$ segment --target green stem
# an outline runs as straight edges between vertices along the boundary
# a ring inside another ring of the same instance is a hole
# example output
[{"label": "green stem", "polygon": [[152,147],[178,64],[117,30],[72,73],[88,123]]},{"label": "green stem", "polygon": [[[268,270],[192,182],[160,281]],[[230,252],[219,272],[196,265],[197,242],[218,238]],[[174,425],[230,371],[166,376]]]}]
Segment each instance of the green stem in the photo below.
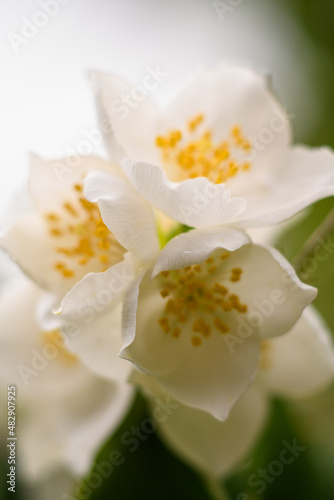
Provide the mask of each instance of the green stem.
[{"label": "green stem", "polygon": [[313,256],[314,252],[316,248],[319,244],[319,240],[323,239],[331,233],[334,229],[334,209],[329,212],[329,213],[318,227],[309,237],[306,241],[301,251],[294,260],[293,264],[295,269],[298,270],[302,269],[304,261],[308,258]]},{"label": "green stem", "polygon": [[214,478],[209,476],[203,477],[208,490],[208,491],[212,497],[213,500],[230,500],[229,496],[220,485],[218,481]]}]

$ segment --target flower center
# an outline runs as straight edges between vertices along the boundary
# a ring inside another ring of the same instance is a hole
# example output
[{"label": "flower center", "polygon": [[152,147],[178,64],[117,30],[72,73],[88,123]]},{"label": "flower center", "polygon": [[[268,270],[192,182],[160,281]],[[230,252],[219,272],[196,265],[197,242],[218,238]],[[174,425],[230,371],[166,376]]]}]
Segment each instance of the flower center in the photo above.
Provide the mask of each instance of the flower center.
[{"label": "flower center", "polygon": [[199,114],[189,121],[185,133],[178,129],[172,130],[164,136],[156,136],[155,145],[161,150],[163,162],[173,181],[181,181],[190,178],[205,177],[215,184],[223,183],[240,173],[248,171],[251,167],[249,159],[253,148],[250,142],[243,134],[240,125],[233,126],[230,130],[229,136],[216,143],[213,141],[211,129],[203,128],[204,114]]},{"label": "flower center", "polygon": [[212,256],[202,264],[189,266],[177,271],[163,271],[160,275],[163,287],[159,293],[165,301],[164,314],[158,321],[161,328],[165,333],[175,338],[180,337],[182,326],[186,327],[186,323],[189,322],[193,333],[191,340],[193,346],[200,346],[204,338],[210,337],[213,329],[222,334],[228,333],[231,329],[226,321],[233,311],[243,314],[248,310],[247,305],[242,304],[238,295],[230,292],[229,287],[241,280],[243,270],[238,267],[226,270],[225,285],[215,280],[215,275],[221,260],[227,259],[230,254],[225,252],[215,258]]},{"label": "flower center", "polygon": [[59,330],[54,330],[47,332],[43,332],[43,341],[44,347],[48,347],[53,350],[54,354],[52,359],[54,358],[67,365],[72,365],[78,363],[78,357],[66,349],[63,337]]},{"label": "flower center", "polygon": [[50,212],[44,215],[48,226],[49,234],[58,244],[55,248],[57,258],[54,264],[54,269],[65,278],[73,278],[80,267],[91,263],[95,272],[106,270],[111,265],[116,263],[122,260],[125,250],[118,242],[114,236],[108,229],[102,220],[98,205],[90,202],[83,197],[83,187],[80,183],[73,186],[74,196],[70,201],[65,201],[58,212]]}]

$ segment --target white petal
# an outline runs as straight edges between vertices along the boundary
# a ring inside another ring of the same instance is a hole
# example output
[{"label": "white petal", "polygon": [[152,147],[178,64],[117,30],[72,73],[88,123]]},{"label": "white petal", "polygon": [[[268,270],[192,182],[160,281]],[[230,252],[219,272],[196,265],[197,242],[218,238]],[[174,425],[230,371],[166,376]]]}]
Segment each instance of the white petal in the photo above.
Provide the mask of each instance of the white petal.
[{"label": "white petal", "polygon": [[332,151],[326,148],[312,150],[306,147],[296,146],[288,154],[281,156],[277,166],[264,181],[260,183],[247,193],[247,212],[237,217],[238,225],[245,227],[276,224],[294,215],[315,201],[334,195],[334,155]]},{"label": "white petal", "polygon": [[176,402],[179,407],[169,415],[164,415],[159,406],[157,399],[151,401],[152,416],[157,415],[158,432],[169,447],[178,455],[202,473],[217,476],[226,475],[248,455],[264,428],[268,409],[264,396],[256,387],[251,386],[240,398],[233,407],[227,421],[221,422],[207,413]]},{"label": "white petal", "polygon": [[65,279],[54,267],[55,263],[59,260],[59,255],[55,251],[55,243],[48,233],[48,228],[42,215],[36,211],[27,214],[16,222],[5,234],[1,236],[0,245],[20,267],[23,271],[28,276],[41,287],[55,294],[63,295],[77,282],[77,277],[70,277]]},{"label": "white petal", "polygon": [[123,168],[131,183],[146,200],[169,217],[188,226],[195,227],[215,226],[226,222],[236,217],[245,210],[246,204],[245,198],[231,197],[231,192],[222,184],[213,184],[204,177],[186,180],[179,183],[169,181],[164,172],[159,166],[134,160],[127,159],[122,162]]},{"label": "white petal", "polygon": [[91,376],[78,360],[69,357],[62,344],[56,343],[38,324],[35,316],[36,308],[40,295],[39,289],[27,280],[21,279],[10,293],[3,297],[0,302],[0,343],[1,349],[0,378],[10,385],[15,384],[22,388],[20,394],[21,402],[30,399],[40,398],[45,401],[75,393]]},{"label": "white petal", "polygon": [[[125,417],[133,401],[134,392],[134,388],[127,384],[112,384],[97,380],[89,391],[89,387],[85,387],[81,398],[76,395],[78,405],[68,405],[67,409],[71,411],[71,419],[72,429],[67,440],[64,460],[75,472],[81,476],[88,473],[92,466],[96,454],[109,436],[115,431]],[[86,404],[84,409],[82,403],[86,399]],[[87,398],[88,390],[91,398]]]},{"label": "white petal", "polygon": [[[155,161],[158,156],[158,150],[155,152],[153,147],[154,143],[157,117],[157,112],[154,106],[144,94],[145,90],[142,86],[139,90],[139,95],[136,91],[139,86],[132,86],[114,76],[97,73],[91,73],[90,76],[96,98],[100,127],[104,134],[105,143],[110,155],[113,160],[119,161],[125,156],[132,156],[136,158],[144,158],[150,161]],[[147,152],[151,150],[150,158],[147,158]],[[131,101],[127,105],[126,98]]]},{"label": "white petal", "polygon": [[121,169],[113,164],[100,158],[91,156],[75,156],[49,161],[43,159],[31,153],[30,157],[31,165],[30,169],[29,190],[31,196],[38,207],[44,210],[50,210],[59,208],[59,203],[63,202],[65,190],[71,190],[74,185],[83,181],[88,172],[95,170],[99,170],[116,174],[114,175],[123,176]]},{"label": "white petal", "polygon": [[[251,382],[259,356],[259,339],[283,334],[291,328],[315,295],[315,289],[300,282],[289,264],[274,250],[248,244],[230,253],[229,257],[222,260],[213,252],[216,245],[221,248],[223,244],[209,232],[201,260],[196,263],[202,263],[210,245],[215,264],[213,274],[205,270],[207,263],[201,266],[201,279],[226,286],[228,295],[233,294],[249,309],[242,311],[224,312],[218,305],[210,318],[197,300],[195,308],[184,309],[185,321],[178,320],[178,313],[174,317],[166,312],[166,301],[160,293],[166,285],[163,277],[157,276],[153,279],[147,274],[142,281],[132,285],[124,299],[123,320],[123,333],[124,341],[121,356],[129,360],[141,371],[155,378],[157,382],[165,391],[186,404],[209,412],[217,418],[223,420],[227,418],[230,408]],[[192,253],[194,247],[186,244],[187,240],[194,242],[201,239],[202,231],[196,230],[180,237],[170,244],[172,249],[178,247],[179,254],[174,257],[167,247],[165,262],[159,269],[167,270],[167,263],[175,270],[185,263],[195,264]],[[173,284],[181,290],[182,285],[178,284],[179,275],[172,275],[168,300],[174,297]],[[194,329],[199,318],[212,328],[207,335],[200,329]],[[231,269],[242,268],[241,280],[234,282],[230,281]],[[158,323],[166,316],[169,323],[166,333]],[[222,334],[217,324],[221,320],[229,329]],[[230,243],[239,246],[246,241],[231,238]],[[194,338],[195,331],[202,331],[204,338]],[[180,328],[175,338],[172,331],[175,327]],[[191,255],[184,257],[182,251]],[[199,255],[197,248],[194,255]]]},{"label": "white petal", "polygon": [[149,205],[133,188],[127,181],[118,177],[99,172],[96,172],[89,175],[85,182],[85,195],[88,200],[92,202],[98,202],[101,214],[104,222],[109,229],[116,237],[119,242],[128,250],[132,252],[140,259],[144,261],[150,260],[158,253],[159,245],[154,214],[152,209]]},{"label": "white petal", "polygon": [[126,379],[131,368],[129,364],[118,358],[118,353],[122,345],[121,330],[121,309],[120,300],[136,276],[136,263],[130,253],[126,254],[124,260],[102,273],[91,273],[75,285],[62,301],[61,308],[58,314],[61,321],[61,328],[67,339],[69,348],[78,355],[87,366],[96,373],[104,377],[119,380]]},{"label": "white petal", "polygon": [[321,318],[314,309],[308,307],[293,328],[285,335],[266,342],[262,362],[261,379],[271,390],[286,396],[302,396],[320,389],[328,383],[334,380],[334,349],[331,334]]},{"label": "white petal", "polygon": [[126,385],[116,385],[108,383],[91,376],[78,390],[67,398],[44,401],[31,401],[31,406],[25,405],[25,413],[20,420],[21,424],[20,440],[21,444],[19,452],[21,457],[23,471],[30,480],[36,480],[42,478],[59,467],[64,466],[77,476],[83,476],[88,473],[92,466],[96,454],[103,443],[117,427],[131,405],[133,397],[133,389]]},{"label": "white petal", "polygon": [[252,244],[244,246],[229,256],[229,267],[239,267],[243,269],[242,279],[234,285],[233,290],[248,307],[248,312],[239,321],[239,334],[252,335],[253,330],[260,329],[262,338],[269,338],[281,335],[290,330],[302,313],[305,307],[313,301],[317,293],[316,289],[300,281],[290,263],[275,249]]},{"label": "white petal", "polygon": [[155,264],[152,276],[155,276],[163,270],[180,269],[190,265],[205,261],[211,254],[215,250],[219,248],[229,251],[234,251],[247,244],[250,243],[250,239],[244,232],[228,227],[215,227],[188,231],[178,236],[169,241],[160,253]]},{"label": "white petal", "polygon": [[93,320],[94,308],[88,308],[82,309],[87,319],[86,324],[81,317],[81,323],[76,322],[74,315],[67,314],[61,323],[61,328],[66,337],[66,345],[70,351],[77,355],[82,362],[95,374],[109,380],[118,381],[126,381],[132,368],[130,364],[117,356],[122,346],[122,309],[121,304],[116,304],[114,308],[103,313],[96,314]]},{"label": "white petal", "polygon": [[0,349],[1,355],[0,372],[1,386],[16,384],[19,397],[20,443],[18,450],[22,471],[30,480],[37,480],[61,466],[66,466],[76,474],[84,474],[89,471],[96,453],[104,441],[119,424],[132,401],[133,389],[127,385],[116,385],[102,380],[95,376],[77,360],[69,363],[59,348],[44,339],[45,333],[41,332],[35,318],[35,309],[40,293],[35,286],[23,279],[0,301]]}]

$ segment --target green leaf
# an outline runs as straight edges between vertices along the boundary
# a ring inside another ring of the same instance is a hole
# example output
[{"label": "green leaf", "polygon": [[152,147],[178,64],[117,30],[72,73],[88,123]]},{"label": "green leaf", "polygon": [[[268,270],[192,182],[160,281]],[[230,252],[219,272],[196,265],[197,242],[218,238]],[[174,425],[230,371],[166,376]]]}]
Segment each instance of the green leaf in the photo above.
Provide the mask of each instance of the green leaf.
[{"label": "green leaf", "polygon": [[[150,431],[150,417],[143,397],[138,395],[130,413],[114,436],[110,438],[98,454],[92,471],[80,487],[86,496],[81,498],[93,500],[102,500],[106,499],[119,500],[158,500],[184,499],[201,500],[212,500],[212,496],[209,494],[204,480],[182,463],[165,448],[154,433]],[[102,482],[99,486],[94,488],[93,484]],[[81,500],[77,490],[75,498]]]},{"label": "green leaf", "polygon": [[[319,452],[316,446],[310,445],[301,435],[300,424],[288,410],[288,406],[277,398],[273,405],[272,416],[265,433],[252,454],[249,461],[226,481],[227,488],[233,499],[238,500],[295,500],[299,499],[308,500],[329,500],[334,498],[334,483],[326,474],[321,467],[315,465]],[[330,462],[326,462],[326,456],[322,454],[323,462],[329,467]]]}]

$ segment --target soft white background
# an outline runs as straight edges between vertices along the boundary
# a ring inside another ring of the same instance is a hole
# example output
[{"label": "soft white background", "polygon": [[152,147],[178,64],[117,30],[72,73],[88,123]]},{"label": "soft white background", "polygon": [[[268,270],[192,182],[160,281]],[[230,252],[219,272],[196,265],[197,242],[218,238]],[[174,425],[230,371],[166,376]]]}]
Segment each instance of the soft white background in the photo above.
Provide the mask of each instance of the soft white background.
[{"label": "soft white background", "polygon": [[170,74],[157,89],[152,97],[162,100],[173,95],[180,83],[200,67],[212,64],[221,59],[241,59],[272,73],[274,86],[284,103],[296,117],[295,122],[302,130],[314,115],[314,101],[307,80],[307,65],[312,55],[312,50],[291,18],[269,5],[267,0],[242,0],[221,20],[210,0],[69,0],[67,5],[59,6],[59,12],[26,44],[21,44],[15,53],[9,39],[9,33],[20,34],[26,18],[31,21],[44,0],[11,0],[0,4],[1,45],[0,114],[1,118],[0,133],[1,142],[0,171],[0,210],[2,215],[14,190],[22,186],[28,171],[28,150],[49,158],[66,155],[70,147],[74,149],[84,137],[83,131],[92,129],[96,123],[92,96],[85,72],[91,69],[113,72],[128,78],[134,85],[139,84],[146,73],[145,67],[158,65]]}]

